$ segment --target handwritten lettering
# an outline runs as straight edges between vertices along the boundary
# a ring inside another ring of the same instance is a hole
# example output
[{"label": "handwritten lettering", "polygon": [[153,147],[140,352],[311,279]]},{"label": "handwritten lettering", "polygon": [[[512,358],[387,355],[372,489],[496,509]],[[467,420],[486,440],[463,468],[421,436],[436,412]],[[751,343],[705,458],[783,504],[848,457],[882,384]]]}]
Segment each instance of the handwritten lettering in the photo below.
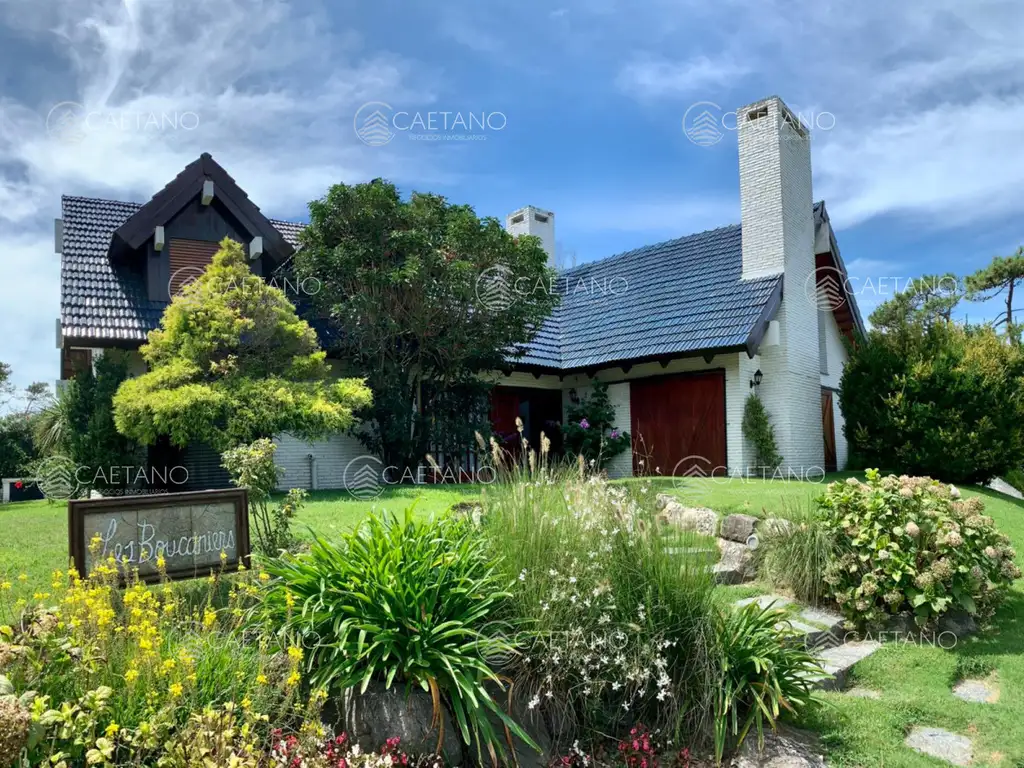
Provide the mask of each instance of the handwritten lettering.
[{"label": "handwritten lettering", "polygon": [[210,530],[169,538],[162,538],[155,525],[145,520],[138,521],[135,532],[130,532],[127,538],[123,535],[119,536],[118,519],[111,519],[105,532],[100,534],[102,542],[102,558],[112,556],[119,562],[126,561],[131,564],[145,564],[154,563],[162,556],[168,563],[179,558],[189,558],[201,555],[226,553],[229,558],[233,558],[236,548],[235,530]]}]

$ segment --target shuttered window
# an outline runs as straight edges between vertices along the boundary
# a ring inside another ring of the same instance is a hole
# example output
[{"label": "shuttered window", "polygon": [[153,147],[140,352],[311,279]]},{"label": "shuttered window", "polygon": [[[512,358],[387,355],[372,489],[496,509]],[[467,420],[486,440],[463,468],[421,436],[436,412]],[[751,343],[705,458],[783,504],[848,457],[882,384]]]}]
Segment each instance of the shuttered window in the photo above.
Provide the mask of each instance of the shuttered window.
[{"label": "shuttered window", "polygon": [[73,379],[80,373],[92,367],[92,353],[91,349],[79,348],[63,348],[61,356],[61,380],[68,380]]},{"label": "shuttered window", "polygon": [[177,294],[181,287],[192,282],[201,275],[219,248],[219,244],[215,242],[181,239],[171,239],[169,248],[170,270],[169,291],[172,297]]}]

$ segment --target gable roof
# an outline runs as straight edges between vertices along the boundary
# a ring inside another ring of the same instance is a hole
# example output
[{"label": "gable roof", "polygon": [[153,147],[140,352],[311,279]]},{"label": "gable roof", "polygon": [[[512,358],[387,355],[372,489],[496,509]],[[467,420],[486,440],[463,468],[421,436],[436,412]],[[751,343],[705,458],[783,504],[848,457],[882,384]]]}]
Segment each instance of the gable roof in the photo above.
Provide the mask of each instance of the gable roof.
[{"label": "gable roof", "polygon": [[152,236],[155,227],[164,225],[201,192],[205,180],[211,180],[214,185],[214,199],[225,206],[247,232],[264,238],[264,249],[278,264],[295,252],[293,247],[261,212],[234,180],[208,153],[203,153],[146,203],[142,205],[116,229],[111,247],[115,249],[121,247],[133,250],[138,248]]},{"label": "gable roof", "polygon": [[[61,265],[61,329],[65,338],[73,344],[105,346],[110,345],[133,347],[144,341],[149,331],[157,328],[166,303],[148,299],[144,273],[141,269],[133,270],[130,265],[111,262],[109,251],[114,233],[143,208],[141,204],[91,198],[62,196],[63,235]],[[290,222],[267,220],[290,246],[295,249],[301,226]]]},{"label": "gable roof", "polygon": [[732,225],[636,249],[560,273],[556,286],[563,299],[519,360],[520,364],[564,371],[730,349],[754,351],[782,295],[782,274],[744,281],[741,277],[742,266],[740,225]]}]

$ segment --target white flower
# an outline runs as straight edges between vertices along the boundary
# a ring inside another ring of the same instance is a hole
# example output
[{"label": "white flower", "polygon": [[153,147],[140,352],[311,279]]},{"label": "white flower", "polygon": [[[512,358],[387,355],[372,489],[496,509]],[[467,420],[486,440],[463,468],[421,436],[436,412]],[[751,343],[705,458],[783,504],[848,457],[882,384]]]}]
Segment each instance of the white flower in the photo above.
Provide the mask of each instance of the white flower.
[{"label": "white flower", "polygon": [[540,702],[539,695],[535,694],[530,700],[528,704],[528,709],[532,710],[538,706]]}]

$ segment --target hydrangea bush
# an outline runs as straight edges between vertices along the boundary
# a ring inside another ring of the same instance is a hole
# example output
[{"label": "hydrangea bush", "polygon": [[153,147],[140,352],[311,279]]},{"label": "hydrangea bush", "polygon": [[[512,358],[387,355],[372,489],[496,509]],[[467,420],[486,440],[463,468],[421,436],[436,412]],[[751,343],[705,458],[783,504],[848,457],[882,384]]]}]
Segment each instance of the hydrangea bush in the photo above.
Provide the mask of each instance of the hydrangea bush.
[{"label": "hydrangea bush", "polygon": [[840,605],[847,618],[859,625],[882,623],[888,615],[910,611],[919,625],[927,625],[953,609],[983,618],[990,616],[1011,582],[1020,576],[1008,538],[997,531],[991,518],[983,515],[984,505],[979,497],[963,498],[957,488],[925,477],[883,476],[876,470],[867,470],[865,483],[855,478],[830,484],[818,502],[822,522],[837,542],[839,554],[824,574],[829,595]]}]

